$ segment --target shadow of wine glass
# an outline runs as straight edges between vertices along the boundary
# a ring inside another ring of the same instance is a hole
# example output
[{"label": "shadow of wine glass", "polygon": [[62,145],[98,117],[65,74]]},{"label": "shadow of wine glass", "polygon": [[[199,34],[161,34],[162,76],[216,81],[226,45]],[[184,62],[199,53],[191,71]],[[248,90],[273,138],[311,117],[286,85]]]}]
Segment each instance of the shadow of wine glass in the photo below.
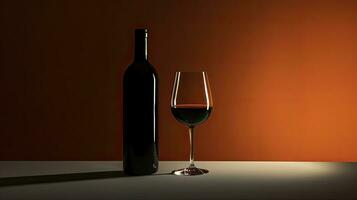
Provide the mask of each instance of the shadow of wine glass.
[{"label": "shadow of wine glass", "polygon": [[[92,180],[99,179],[118,178],[122,178],[127,177],[125,178],[136,177],[142,177],[140,176],[130,176],[126,174],[122,171],[102,171],[98,172],[94,172],[74,173],[61,174],[41,175],[28,176],[12,177],[8,177],[0,178],[0,187],[11,186],[21,185],[34,184],[47,183],[64,182],[75,181]],[[167,175],[171,175],[171,173],[163,173],[159,174],[145,175],[146,176],[154,176]]]}]

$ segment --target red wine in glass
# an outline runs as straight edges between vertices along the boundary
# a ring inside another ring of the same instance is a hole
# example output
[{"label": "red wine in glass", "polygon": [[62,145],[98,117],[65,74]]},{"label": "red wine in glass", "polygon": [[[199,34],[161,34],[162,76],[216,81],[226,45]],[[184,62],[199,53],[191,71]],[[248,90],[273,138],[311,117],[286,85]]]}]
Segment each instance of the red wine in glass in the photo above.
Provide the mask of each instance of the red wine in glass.
[{"label": "red wine in glass", "polygon": [[175,118],[180,122],[184,124],[189,127],[193,127],[202,123],[207,120],[211,112],[212,108],[213,107],[209,106],[198,104],[181,104],[171,108],[171,111]]}]

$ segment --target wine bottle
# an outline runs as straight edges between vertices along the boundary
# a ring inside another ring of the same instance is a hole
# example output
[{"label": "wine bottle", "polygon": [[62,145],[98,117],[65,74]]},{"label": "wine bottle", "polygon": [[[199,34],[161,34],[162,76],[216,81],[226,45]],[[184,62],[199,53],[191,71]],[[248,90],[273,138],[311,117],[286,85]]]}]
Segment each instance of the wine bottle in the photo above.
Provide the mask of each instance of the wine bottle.
[{"label": "wine bottle", "polygon": [[125,70],[123,81],[123,166],[125,174],[134,175],[143,175],[155,173],[158,169],[158,75],[154,67],[149,62],[147,49],[148,33],[147,29],[135,29],[135,55],[133,63]]}]

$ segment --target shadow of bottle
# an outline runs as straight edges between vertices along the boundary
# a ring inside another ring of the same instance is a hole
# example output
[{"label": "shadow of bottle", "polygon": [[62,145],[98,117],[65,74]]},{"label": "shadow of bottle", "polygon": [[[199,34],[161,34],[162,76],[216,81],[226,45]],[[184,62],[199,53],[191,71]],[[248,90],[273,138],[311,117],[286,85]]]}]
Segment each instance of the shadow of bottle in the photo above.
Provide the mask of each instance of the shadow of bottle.
[{"label": "shadow of bottle", "polygon": [[[137,176],[130,176],[126,174],[122,171],[102,171],[98,172],[94,172],[74,173],[60,174],[42,175],[26,176],[14,177],[10,177],[0,178],[0,187],[10,186],[23,185],[32,184],[49,183],[62,182],[75,181],[92,180],[99,179],[118,178],[128,177],[126,178],[134,177],[139,177]],[[147,176],[170,175],[172,173],[164,173],[160,174],[146,175]]]}]

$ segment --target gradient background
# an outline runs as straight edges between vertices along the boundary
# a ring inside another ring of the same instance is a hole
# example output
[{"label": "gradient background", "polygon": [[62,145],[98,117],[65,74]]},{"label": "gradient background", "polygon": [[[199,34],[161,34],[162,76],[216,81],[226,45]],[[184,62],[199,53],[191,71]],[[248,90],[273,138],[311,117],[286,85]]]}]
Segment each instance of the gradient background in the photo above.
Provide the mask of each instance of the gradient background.
[{"label": "gradient background", "polygon": [[214,103],[213,113],[210,119],[196,130],[196,159],[201,160],[284,160],[319,161],[357,161],[357,13],[357,1],[284,1],[206,1],[168,1],[164,0],[150,1],[108,1],[69,1],[42,0],[24,1],[0,0],[0,160],[120,160],[122,156],[122,108],[122,73],[132,60],[133,52],[133,28],[140,27],[149,27],[149,60],[159,71],[160,83],[159,131],[160,137],[160,160],[188,160],[188,136],[186,128],[174,120],[169,107],[174,72],[178,70],[205,70],[209,74]]}]

